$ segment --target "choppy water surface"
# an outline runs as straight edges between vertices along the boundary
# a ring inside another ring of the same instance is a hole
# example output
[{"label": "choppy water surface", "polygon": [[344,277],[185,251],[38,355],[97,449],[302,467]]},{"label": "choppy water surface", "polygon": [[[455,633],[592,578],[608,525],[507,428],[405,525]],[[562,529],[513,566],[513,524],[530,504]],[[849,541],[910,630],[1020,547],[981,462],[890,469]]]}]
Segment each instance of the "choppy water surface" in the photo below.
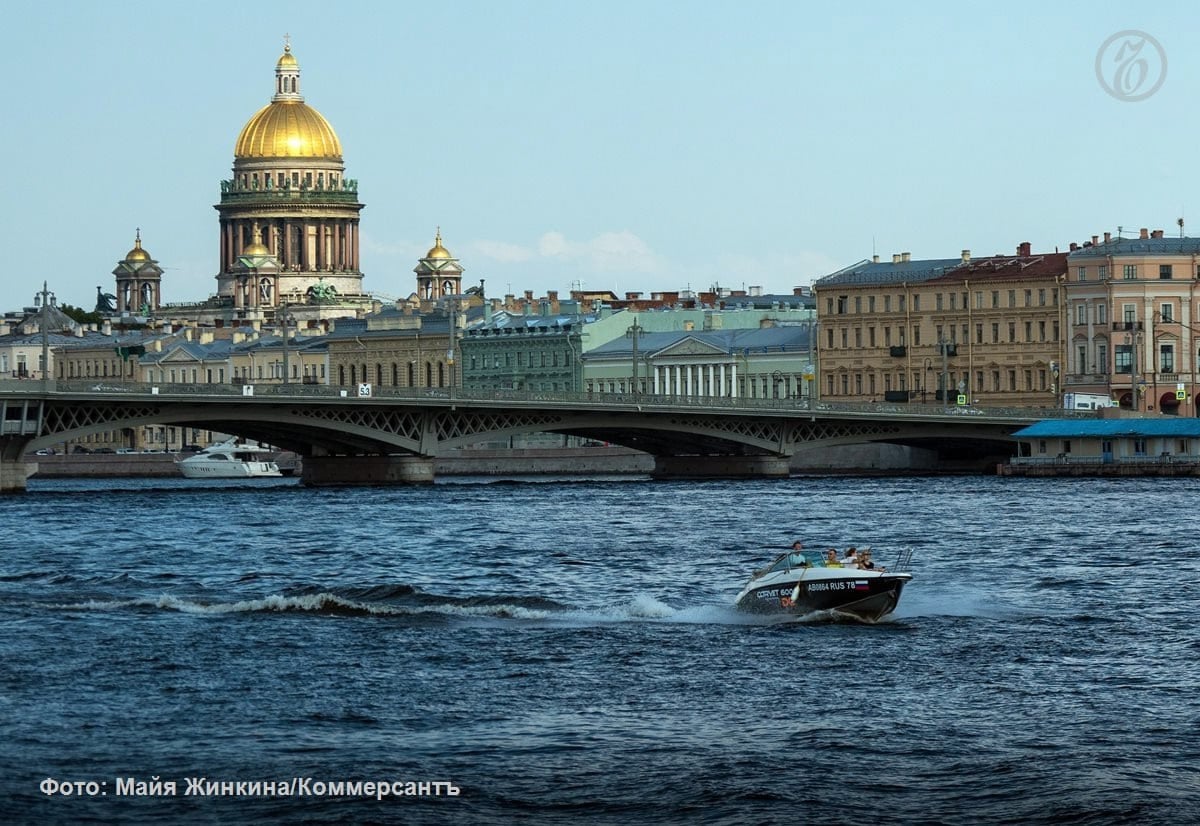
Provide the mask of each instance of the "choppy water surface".
[{"label": "choppy water surface", "polygon": [[[687,484],[635,481],[441,484],[421,489],[301,489],[285,479],[258,484],[41,482],[0,505],[0,817],[15,822],[220,822],[252,820],[435,823],[976,823],[1187,823],[1200,812],[1200,581],[1192,509],[1200,484],[1193,480],[799,479]],[[897,548],[915,547],[914,578],[893,618],[876,625],[750,618],[729,607],[750,570],[798,535],[811,547],[870,544],[884,563]],[[187,777],[218,781],[446,781],[461,789],[459,797],[280,796],[239,798],[185,795]],[[176,797],[117,795],[117,778],[174,780]],[[105,795],[41,795],[45,779],[106,782]]]}]

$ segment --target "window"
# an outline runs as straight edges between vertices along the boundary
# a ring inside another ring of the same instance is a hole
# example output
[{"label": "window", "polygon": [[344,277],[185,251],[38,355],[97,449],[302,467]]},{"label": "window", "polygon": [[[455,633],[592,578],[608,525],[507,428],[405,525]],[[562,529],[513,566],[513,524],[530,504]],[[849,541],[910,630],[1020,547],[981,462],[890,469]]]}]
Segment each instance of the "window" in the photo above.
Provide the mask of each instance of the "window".
[{"label": "window", "polygon": [[1136,320],[1136,306],[1133,304],[1126,304],[1122,306],[1123,316],[1123,320],[1126,325],[1133,325]]},{"label": "window", "polygon": [[1123,267],[1123,278],[1126,280],[1135,280],[1137,277],[1137,265],[1133,264],[1125,264]]},{"label": "window", "polygon": [[991,295],[992,303],[992,308],[999,308],[1000,304],[1000,295],[999,291],[994,290]]},{"label": "window", "polygon": [[870,347],[876,347],[876,330],[873,326],[868,328],[868,339]]},{"label": "window", "polygon": [[1000,337],[999,328],[1000,326],[998,322],[993,322],[991,326],[991,343],[999,343]]},{"label": "window", "polygon": [[1114,372],[1117,374],[1132,374],[1132,345],[1126,344],[1117,344],[1114,351],[1115,357],[1115,367]]},{"label": "window", "polygon": [[1008,343],[1016,343],[1016,326],[1015,322],[1008,322]]},{"label": "window", "polygon": [[920,346],[920,328],[918,325],[914,325],[913,329],[912,338],[914,346]]},{"label": "window", "polygon": [[1087,322],[1087,306],[1084,302],[1077,305],[1076,320],[1076,325],[1085,325]]},{"label": "window", "polygon": [[868,297],[868,310],[870,313],[874,313],[876,309],[876,297],[872,295]]},{"label": "window", "polygon": [[1097,342],[1096,347],[1096,366],[1102,373],[1107,373],[1109,369],[1108,358],[1108,345],[1104,342]]},{"label": "window", "polygon": [[832,298],[827,298],[827,315],[830,315],[834,314],[834,306]]},{"label": "window", "polygon": [[1046,342],[1046,321],[1038,321],[1039,342]]},{"label": "window", "polygon": [[1162,321],[1169,323],[1173,321],[1173,304],[1162,304],[1160,308],[1160,316]]},{"label": "window", "polygon": [[1107,265],[1100,265],[1098,268],[1098,279],[1102,281],[1106,280],[1108,277],[1108,269]]},{"label": "window", "polygon": [[1175,349],[1173,343],[1160,343],[1159,362],[1159,372],[1166,373],[1175,373]]},{"label": "window", "polygon": [[884,346],[891,347],[891,329],[888,325],[883,328],[884,342]]},{"label": "window", "polygon": [[884,295],[884,312],[891,312],[891,295]]},{"label": "window", "polygon": [[1077,281],[1087,281],[1086,273],[1087,275],[1086,266],[1077,266]]},{"label": "window", "polygon": [[854,331],[855,347],[861,349],[863,341],[862,332],[862,327],[856,327]]},{"label": "window", "polygon": [[939,292],[935,297],[935,302],[936,310],[943,310],[943,294]]},{"label": "window", "polygon": [[837,314],[846,314],[848,309],[848,296],[839,296],[837,300]]},{"label": "window", "polygon": [[912,311],[915,313],[920,311],[920,293],[912,296]]},{"label": "window", "polygon": [[1159,266],[1159,280],[1171,280],[1173,277],[1173,265],[1169,264],[1163,264]]},{"label": "window", "polygon": [[827,344],[828,348],[833,349],[834,345],[834,333],[832,329],[827,329]]},{"label": "window", "polygon": [[898,312],[904,313],[906,309],[906,297],[903,295],[898,295]]},{"label": "window", "polygon": [[1046,289],[1038,289],[1038,296],[1039,306],[1046,306]]},{"label": "window", "polygon": [[848,329],[841,329],[841,348],[848,348]]},{"label": "window", "polygon": [[1076,373],[1089,373],[1087,362],[1087,344],[1077,344],[1077,352]]},{"label": "window", "polygon": [[957,293],[950,293],[949,298],[949,306],[951,310],[956,310],[956,305]]},{"label": "window", "polygon": [[984,305],[983,292],[978,290],[975,295],[976,299],[975,304],[976,309],[983,309]]},{"label": "window", "polygon": [[1013,308],[1017,307],[1016,298],[1016,290],[1008,290],[1008,307]]},{"label": "window", "polygon": [[1025,342],[1033,342],[1032,331],[1032,321],[1026,321],[1024,327]]},{"label": "window", "polygon": [[1107,305],[1102,303],[1096,305],[1095,310],[1097,324],[1107,324]]},{"label": "window", "polygon": [[862,314],[862,296],[855,296],[855,314]]},{"label": "window", "polygon": [[1026,289],[1024,292],[1024,306],[1028,307],[1032,305],[1032,290]]},{"label": "window", "polygon": [[984,344],[984,336],[983,327],[982,323],[976,323],[976,344]]}]

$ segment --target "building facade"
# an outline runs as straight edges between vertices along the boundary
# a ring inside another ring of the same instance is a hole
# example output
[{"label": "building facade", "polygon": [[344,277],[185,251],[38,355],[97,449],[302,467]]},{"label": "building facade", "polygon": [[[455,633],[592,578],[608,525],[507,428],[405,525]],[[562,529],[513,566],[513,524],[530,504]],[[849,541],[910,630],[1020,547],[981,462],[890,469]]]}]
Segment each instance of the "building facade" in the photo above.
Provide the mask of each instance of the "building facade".
[{"label": "building facade", "polygon": [[973,259],[967,249],[959,259],[912,260],[906,253],[894,257],[892,263],[862,262],[815,283],[819,321],[819,364],[821,391],[826,400],[879,401],[1057,408],[1065,328],[1062,294],[1067,253],[1034,254],[1026,242],[1013,255]]},{"label": "building facade", "polygon": [[1196,401],[1200,350],[1200,239],[1187,237],[1167,238],[1162,230],[1142,229],[1137,238],[1114,238],[1108,233],[1070,251],[1066,296],[1070,343],[1066,359],[1065,389],[1076,393],[1110,397],[1125,409],[1172,415],[1197,416]]}]

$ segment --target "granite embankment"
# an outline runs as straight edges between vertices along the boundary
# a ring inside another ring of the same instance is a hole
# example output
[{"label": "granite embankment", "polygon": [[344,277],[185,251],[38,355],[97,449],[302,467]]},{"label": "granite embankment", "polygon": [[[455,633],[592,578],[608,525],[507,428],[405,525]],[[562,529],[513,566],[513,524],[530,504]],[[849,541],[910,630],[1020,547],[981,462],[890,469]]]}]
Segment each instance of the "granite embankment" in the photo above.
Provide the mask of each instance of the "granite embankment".
[{"label": "granite embankment", "polygon": [[[623,474],[648,475],[654,468],[654,457],[642,452],[617,446],[571,448],[464,449],[437,460],[434,471],[437,476],[474,475],[517,476],[546,474],[588,476]],[[928,452],[887,445],[857,445],[799,451],[790,464],[794,473],[895,473],[928,472],[935,468],[936,458]],[[26,457],[29,462],[37,464],[37,476],[44,478],[90,477],[179,476],[176,460],[193,454],[140,453],[136,454],[76,454]],[[293,453],[283,451],[275,458],[286,475],[300,474],[302,458]]]}]

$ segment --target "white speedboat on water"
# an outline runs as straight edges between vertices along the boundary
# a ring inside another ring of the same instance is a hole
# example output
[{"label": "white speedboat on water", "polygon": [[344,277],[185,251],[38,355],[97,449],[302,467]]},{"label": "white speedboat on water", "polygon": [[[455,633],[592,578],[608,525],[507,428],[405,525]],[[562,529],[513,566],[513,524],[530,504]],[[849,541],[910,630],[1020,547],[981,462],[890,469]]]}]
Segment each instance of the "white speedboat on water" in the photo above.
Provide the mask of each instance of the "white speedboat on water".
[{"label": "white speedboat on water", "polygon": [[873,622],[892,612],[897,606],[903,587],[913,576],[906,570],[912,554],[910,550],[900,553],[893,570],[867,569],[838,565],[830,566],[820,553],[811,551],[793,551],[780,555],[764,568],[756,572],[736,599],[736,608],[757,613],[777,613],[803,615],[819,611],[825,611]]},{"label": "white speedboat on water", "polygon": [[270,458],[274,451],[255,445],[237,444],[233,439],[219,444],[211,445],[195,455],[177,462],[182,475],[188,478],[231,478],[280,477],[282,473],[277,463]]}]

